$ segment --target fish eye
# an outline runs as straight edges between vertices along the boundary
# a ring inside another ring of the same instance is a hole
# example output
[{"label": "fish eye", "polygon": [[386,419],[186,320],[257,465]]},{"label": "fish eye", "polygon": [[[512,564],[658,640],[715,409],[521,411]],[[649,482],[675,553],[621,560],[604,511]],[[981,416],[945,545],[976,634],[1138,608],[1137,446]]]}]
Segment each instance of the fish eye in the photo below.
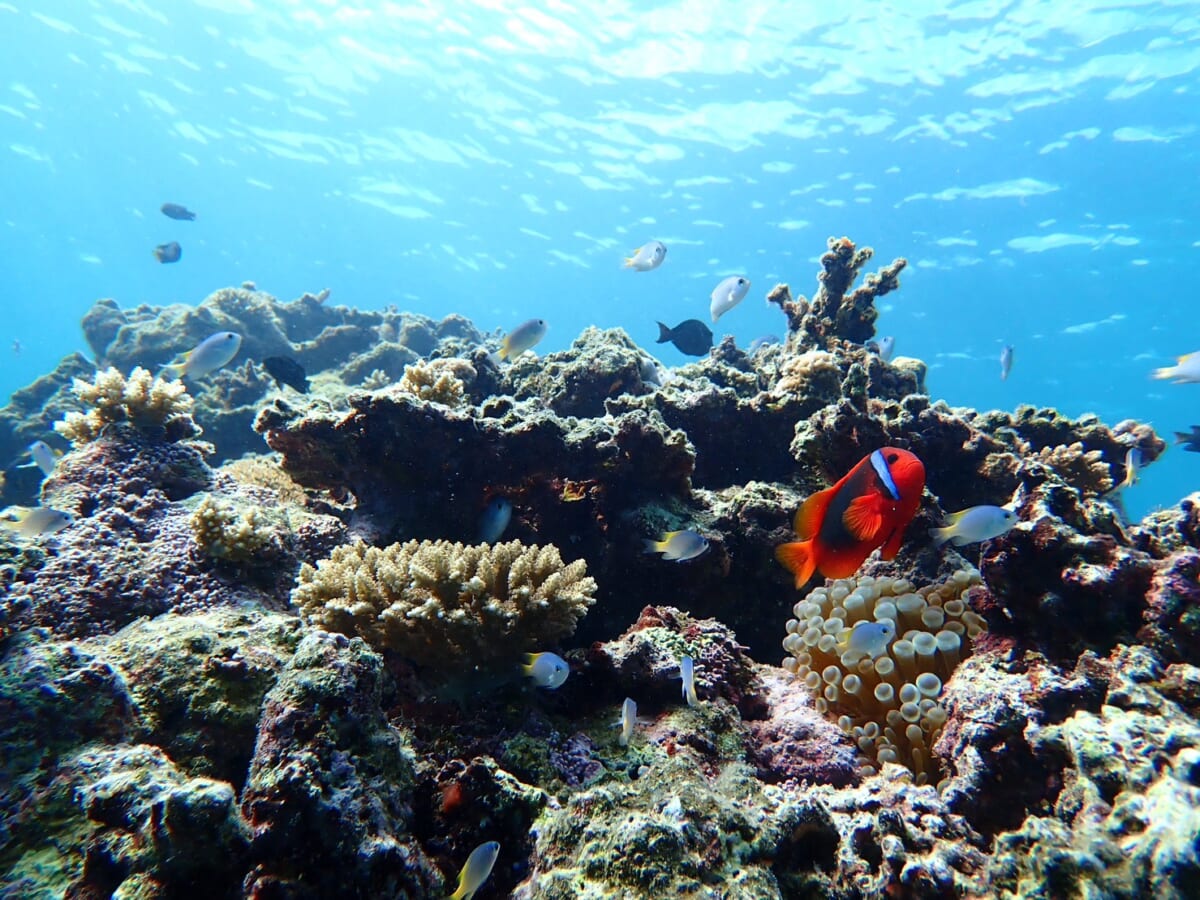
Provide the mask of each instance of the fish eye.
[{"label": "fish eye", "polygon": [[890,453],[886,455],[886,461],[890,463],[897,462],[899,458],[898,454],[894,453]]}]

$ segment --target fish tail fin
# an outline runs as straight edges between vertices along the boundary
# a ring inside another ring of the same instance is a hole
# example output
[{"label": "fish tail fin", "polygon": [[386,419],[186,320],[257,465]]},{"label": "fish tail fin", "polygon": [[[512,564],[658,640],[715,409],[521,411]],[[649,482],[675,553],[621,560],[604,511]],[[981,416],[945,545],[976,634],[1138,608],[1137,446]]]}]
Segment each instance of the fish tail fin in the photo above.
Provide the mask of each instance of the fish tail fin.
[{"label": "fish tail fin", "polygon": [[180,380],[184,377],[186,362],[186,358],[181,362],[164,365],[159,372],[159,379],[174,381]]},{"label": "fish tail fin", "polygon": [[1186,444],[1190,441],[1193,435],[1176,431],[1174,432],[1176,445]]},{"label": "fish tail fin", "polygon": [[488,358],[491,363],[498,368],[505,357],[503,350],[502,350],[489,353]]},{"label": "fish tail fin", "polygon": [[651,539],[643,539],[643,553],[651,553],[662,552],[666,547],[666,541],[658,541]]},{"label": "fish tail fin", "polygon": [[656,343],[663,343],[668,342],[671,338],[671,329],[662,322],[657,322],[659,329],[659,336]]},{"label": "fish tail fin", "polygon": [[1152,375],[1153,378],[1162,380],[1174,377],[1177,368],[1173,366],[1171,367],[1164,367],[1155,369]]},{"label": "fish tail fin", "polygon": [[634,268],[635,257],[625,257],[623,263],[623,268]]},{"label": "fish tail fin", "polygon": [[800,588],[811,579],[816,570],[816,560],[813,551],[813,541],[806,541],[785,543],[776,547],[775,552],[776,559],[789,571],[794,575],[796,589]]},{"label": "fish tail fin", "polygon": [[947,527],[933,528],[929,531],[933,539],[935,548],[939,547],[955,536],[956,529],[953,524]]},{"label": "fish tail fin", "polygon": [[523,662],[521,667],[525,675],[531,674],[536,660],[536,655],[530,652],[523,653]]}]

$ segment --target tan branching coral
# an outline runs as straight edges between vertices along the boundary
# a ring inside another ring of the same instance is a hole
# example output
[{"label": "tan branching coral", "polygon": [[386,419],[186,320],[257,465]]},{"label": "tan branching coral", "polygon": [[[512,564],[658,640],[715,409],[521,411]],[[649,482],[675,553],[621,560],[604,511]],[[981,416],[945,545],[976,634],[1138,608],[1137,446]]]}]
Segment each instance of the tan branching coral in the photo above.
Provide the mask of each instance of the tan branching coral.
[{"label": "tan branching coral", "polygon": [[1070,485],[1082,491],[1096,495],[1104,493],[1111,489],[1115,483],[1110,473],[1110,466],[1103,460],[1103,452],[1098,449],[1087,451],[1080,441],[1067,445],[1040,448],[1036,456],[1039,461],[1053,470]]},{"label": "tan branching coral", "polygon": [[[942,689],[961,659],[970,654],[971,643],[984,627],[984,620],[967,607],[965,593],[982,579],[975,570],[962,570],[943,583],[917,589],[905,579],[863,577],[836,580],[829,586],[815,589],[795,606],[783,645],[790,655],[782,663],[813,691],[819,711],[837,718],[839,726],[857,742],[864,770],[873,771],[884,762],[903,763],[913,771],[918,783],[937,782],[940,772],[931,751],[948,717],[939,700]],[[896,628],[884,651],[872,659],[843,646],[855,623],[890,620]]]},{"label": "tan branching coral", "polygon": [[804,397],[819,397],[832,402],[838,398],[841,389],[842,373],[835,355],[828,351],[813,349],[794,356],[786,357],[779,371],[779,379],[775,389],[776,394],[793,394]]},{"label": "tan branching coral", "polygon": [[109,426],[127,424],[169,441],[185,440],[199,435],[202,431],[192,418],[193,401],[182,382],[157,379],[146,369],[136,366],[127,378],[113,366],[97,373],[91,383],[76,377],[71,389],[86,408],[84,412],[72,411],[54,425],[56,430],[76,446],[94,440]]},{"label": "tan branching coral", "polygon": [[232,504],[221,502],[210,495],[201,500],[189,520],[195,542],[204,553],[214,558],[237,562],[249,562],[273,544],[276,530],[259,510],[251,508],[240,513]]},{"label": "tan branching coral", "polygon": [[400,390],[414,395],[423,400],[453,407],[461,404],[465,394],[465,388],[463,380],[455,370],[461,365],[473,369],[466,361],[449,359],[437,359],[406,366],[399,386]]},{"label": "tan branching coral", "polygon": [[336,548],[330,558],[301,568],[292,599],[306,619],[323,629],[361,637],[376,648],[390,648],[431,669],[449,672],[469,667],[515,665],[522,651],[543,648],[572,633],[594,600],[595,581],[587,575],[584,560],[565,565],[556,546],[527,546],[519,542],[471,546],[446,541],[411,541],[381,549],[358,542]]}]

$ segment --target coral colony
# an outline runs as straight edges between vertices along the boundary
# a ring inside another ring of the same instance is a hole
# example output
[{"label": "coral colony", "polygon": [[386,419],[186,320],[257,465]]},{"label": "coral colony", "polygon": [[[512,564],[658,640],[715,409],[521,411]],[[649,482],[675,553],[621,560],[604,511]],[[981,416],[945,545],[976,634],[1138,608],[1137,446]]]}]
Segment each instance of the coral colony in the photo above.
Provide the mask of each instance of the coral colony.
[{"label": "coral colony", "polygon": [[[1,498],[14,512],[0,536],[0,894],[17,897],[227,898],[444,897],[606,898],[1195,896],[1200,879],[1200,495],[1134,523],[1125,520],[1115,491],[1166,449],[1151,427],[1022,407],[1011,413],[950,408],[927,395],[925,366],[876,336],[877,299],[898,288],[904,259],[864,275],[872,252],[831,238],[811,299],[778,284],[765,294],[780,310],[787,336],[746,352],[727,337],[670,373],[624,331],[587,328],[567,351],[526,353],[547,326],[534,319],[500,342],[465,321],[334,306],[325,292],[282,303],[246,283],[191,306],[125,308],[100,300],[82,321],[99,370],[77,353],[0,409],[0,459],[20,459],[37,440],[45,466],[8,469]],[[893,560],[871,555],[849,578],[796,580],[774,559],[777,546],[817,539],[796,509],[858,467],[841,538],[895,547],[876,527],[899,492],[879,448],[899,448],[924,465],[924,489]],[[932,533],[951,513],[987,504],[1015,514],[987,540],[941,543]],[[681,534],[703,539],[702,551],[664,560],[643,542]],[[553,663],[553,678],[530,671],[537,659]],[[218,359],[200,351],[227,333]]]}]

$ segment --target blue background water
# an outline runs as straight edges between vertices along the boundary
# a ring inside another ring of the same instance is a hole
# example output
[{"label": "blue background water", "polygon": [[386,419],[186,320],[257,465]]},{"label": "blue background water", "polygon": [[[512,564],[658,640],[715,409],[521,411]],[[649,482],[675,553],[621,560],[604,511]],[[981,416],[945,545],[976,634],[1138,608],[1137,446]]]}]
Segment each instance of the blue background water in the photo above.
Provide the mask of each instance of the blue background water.
[{"label": "blue background water", "polygon": [[[1021,402],[1151,421],[1166,436],[1200,421],[1200,387],[1151,381],[1150,370],[1199,347],[1193,272],[1200,258],[1196,117],[1200,27],[1196,3],[1019,2],[915,3],[681,2],[294,3],[212,0],[0,3],[0,269],[3,273],[2,399],[82,344],[77,321],[98,296],[124,304],[198,302],[212,290],[248,279],[284,300],[329,286],[334,302],[377,308],[390,304],[435,316],[458,311],[490,330],[540,315],[552,325],[542,349],[564,348],[585,325],[620,326],[651,347],[659,320],[706,319],[710,288],[734,271],[752,278],[752,294],[714,329],[747,342],[783,327],[762,296],[780,279],[809,295],[827,236],[844,234],[877,250],[877,262],[907,256],[902,291],[887,298],[880,332],[897,336],[897,353],[927,360],[931,393],[959,406],[1012,408]],[[1126,497],[1134,515],[1200,487],[1200,457],[1174,449]],[[662,269],[641,275],[621,270],[621,256],[652,237],[671,248]],[[169,239],[184,245],[179,265],[157,265],[150,250]],[[197,222],[174,222],[157,212],[167,199],[197,210]],[[997,356],[1006,341],[1017,348],[1012,378],[1001,383]],[[671,348],[657,347],[668,364],[685,360]]]}]

